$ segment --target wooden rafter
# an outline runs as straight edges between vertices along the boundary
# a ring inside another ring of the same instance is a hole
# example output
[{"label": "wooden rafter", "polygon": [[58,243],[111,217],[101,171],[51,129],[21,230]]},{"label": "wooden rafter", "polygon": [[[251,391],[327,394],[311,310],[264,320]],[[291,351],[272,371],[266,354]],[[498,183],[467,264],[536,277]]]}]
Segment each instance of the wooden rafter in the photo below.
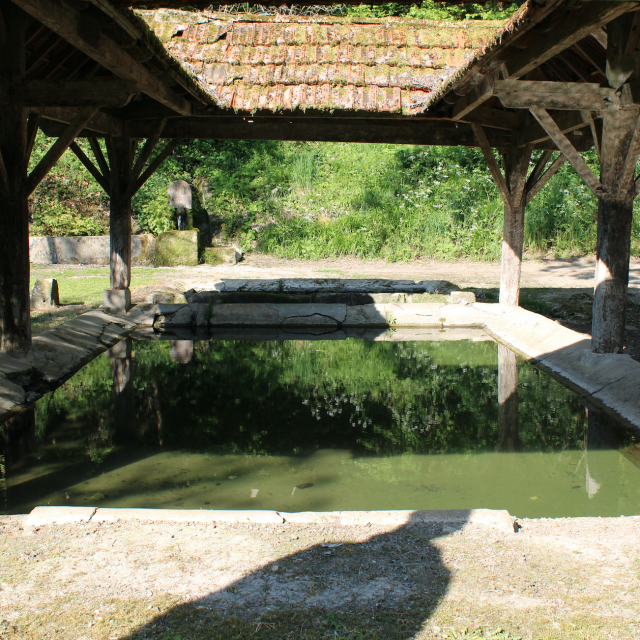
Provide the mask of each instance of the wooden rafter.
[{"label": "wooden rafter", "polygon": [[527,48],[514,52],[506,62],[509,78],[520,78],[540,65],[593,33],[597,30],[636,5],[635,2],[590,2],[584,4],[579,11],[572,12],[571,19],[559,20],[553,28],[543,36],[535,39]]},{"label": "wooden rafter", "polygon": [[566,156],[560,154],[541,177],[535,181],[535,183],[528,187],[526,193],[526,204],[529,204],[532,200],[560,168],[566,162]]},{"label": "wooden rafter", "polygon": [[[87,129],[92,132],[108,135],[122,135],[123,131],[123,121],[111,115],[98,111],[87,124]],[[78,110],[70,107],[35,107],[32,110],[40,114],[43,120],[48,120],[68,124],[77,116]]]},{"label": "wooden rafter", "polygon": [[539,108],[531,108],[531,112],[572,165],[592,191],[597,195],[601,195],[602,191],[602,185],[569,140],[560,130],[555,122],[551,117],[546,110]]},{"label": "wooden rafter", "polygon": [[0,187],[2,190],[3,194],[7,195],[9,188],[9,179],[6,167],[3,158],[1,150],[0,151]]},{"label": "wooden rafter", "polygon": [[141,91],[173,110],[183,115],[191,115],[191,103],[173,91],[148,69],[110,39],[102,35],[99,25],[83,18],[78,10],[57,0],[14,0],[17,5],[44,24],[78,49],[98,62],[107,69],[124,80],[136,83]]},{"label": "wooden rafter", "polygon": [[30,173],[25,183],[24,197],[28,197],[34,191],[37,186],[73,141],[77,135],[85,126],[98,109],[96,106],[80,109],[77,116],[67,127],[64,132],[52,146],[34,169]]},{"label": "wooden rafter", "polygon": [[37,134],[41,117],[39,113],[30,113],[27,124],[27,144],[25,152],[25,156],[27,161],[30,159]]},{"label": "wooden rafter", "polygon": [[494,90],[494,78],[490,75],[483,80],[478,87],[474,88],[470,93],[460,99],[453,105],[451,118],[455,121],[462,119],[466,115],[470,113],[488,99],[493,96]]},{"label": "wooden rafter", "polygon": [[[555,121],[559,129],[565,134],[582,128],[588,127],[589,123],[584,121],[581,112],[575,111],[565,111],[552,115],[553,120]],[[550,138],[549,134],[536,121],[518,133],[518,145],[523,146],[526,144],[536,144],[544,141]]]},{"label": "wooden rafter", "polygon": [[95,179],[108,196],[110,191],[110,185],[108,181],[86,155],[76,142],[74,140],[69,147],[71,150]]}]

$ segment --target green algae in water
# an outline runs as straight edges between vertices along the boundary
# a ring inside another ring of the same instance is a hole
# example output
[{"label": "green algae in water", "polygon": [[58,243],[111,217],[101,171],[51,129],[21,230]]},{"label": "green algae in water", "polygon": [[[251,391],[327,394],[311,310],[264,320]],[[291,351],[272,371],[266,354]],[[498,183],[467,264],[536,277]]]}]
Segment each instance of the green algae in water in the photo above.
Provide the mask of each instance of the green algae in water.
[{"label": "green algae in water", "polygon": [[208,341],[180,344],[167,341],[133,342],[134,359],[97,358],[54,393],[39,401],[23,435],[15,423],[5,452],[8,462],[6,498],[8,512],[23,513],[41,504],[90,505],[101,494],[100,507],[317,510],[434,509],[486,508],[506,509],[519,518],[640,514],[640,474],[637,447],[627,438],[617,439],[608,422],[582,405],[578,396],[524,361],[518,361],[517,391],[500,405],[498,395],[498,345],[491,341],[377,342],[349,339],[340,341],[293,340],[272,342]]}]

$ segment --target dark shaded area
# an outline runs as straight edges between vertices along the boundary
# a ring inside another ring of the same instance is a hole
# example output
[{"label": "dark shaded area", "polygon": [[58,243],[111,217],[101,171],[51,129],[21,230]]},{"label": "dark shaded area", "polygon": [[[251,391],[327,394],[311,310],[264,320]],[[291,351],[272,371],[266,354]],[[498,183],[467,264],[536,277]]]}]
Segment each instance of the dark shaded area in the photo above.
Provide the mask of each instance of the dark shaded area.
[{"label": "dark shaded area", "polygon": [[[446,592],[452,578],[433,540],[444,533],[451,533],[461,529],[465,523],[423,524],[410,521],[394,531],[373,536],[365,542],[316,545],[273,562],[222,589],[214,590],[205,597],[173,607],[120,639],[129,640],[180,636],[192,640],[206,639],[283,638],[323,638],[329,636],[345,638],[379,638],[405,640],[417,633],[428,620]],[[213,554],[221,553],[212,534],[210,543]],[[347,535],[344,529],[338,529],[336,541]]]}]

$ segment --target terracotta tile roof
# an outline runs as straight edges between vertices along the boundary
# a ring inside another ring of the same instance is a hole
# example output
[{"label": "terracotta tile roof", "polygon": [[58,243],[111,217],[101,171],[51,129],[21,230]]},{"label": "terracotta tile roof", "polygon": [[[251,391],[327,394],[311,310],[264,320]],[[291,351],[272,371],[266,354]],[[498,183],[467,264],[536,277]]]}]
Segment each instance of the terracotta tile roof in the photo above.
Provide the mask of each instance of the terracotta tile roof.
[{"label": "terracotta tile roof", "polygon": [[163,43],[167,51],[198,79],[204,89],[220,107],[249,112],[318,109],[401,113],[411,116],[425,111],[443,86],[487,46],[503,23],[494,21],[447,22],[392,18],[385,19],[284,16],[264,16],[194,12],[163,9],[155,11],[136,11]]}]

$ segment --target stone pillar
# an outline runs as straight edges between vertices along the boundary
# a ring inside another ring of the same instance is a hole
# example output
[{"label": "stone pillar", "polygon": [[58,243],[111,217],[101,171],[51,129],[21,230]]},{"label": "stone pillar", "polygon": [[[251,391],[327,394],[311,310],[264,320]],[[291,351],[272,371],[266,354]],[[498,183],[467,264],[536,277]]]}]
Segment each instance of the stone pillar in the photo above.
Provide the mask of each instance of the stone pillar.
[{"label": "stone pillar", "polygon": [[499,303],[511,306],[518,306],[519,302],[520,282],[524,232],[524,219],[526,203],[526,193],[524,187],[531,154],[529,147],[511,149],[505,156],[505,172],[507,184],[511,195],[509,204],[505,203],[504,214]]},{"label": "stone pillar", "polygon": [[129,182],[132,170],[133,160],[133,145],[131,139],[123,137],[111,137],[106,140],[109,160],[111,178],[110,199],[110,289],[104,292],[104,304],[108,307],[127,311],[130,307],[131,259],[131,194],[129,190]]},{"label": "stone pillar", "polygon": [[[28,351],[31,345],[29,286],[29,239],[27,198],[23,195],[27,174],[27,110],[21,105],[13,103],[8,105],[0,105],[0,151],[2,158],[0,169],[0,349]],[[0,22],[12,27],[6,29],[4,41],[0,40],[0,79],[8,86],[20,82],[25,75],[24,43],[25,15],[17,6],[10,2],[3,2],[0,6]]]},{"label": "stone pillar", "polygon": [[519,416],[518,407],[518,368],[517,355],[505,346],[498,344],[498,372],[499,432],[498,441],[495,448],[496,452],[500,451],[517,452],[520,448],[519,444],[518,423]]}]

